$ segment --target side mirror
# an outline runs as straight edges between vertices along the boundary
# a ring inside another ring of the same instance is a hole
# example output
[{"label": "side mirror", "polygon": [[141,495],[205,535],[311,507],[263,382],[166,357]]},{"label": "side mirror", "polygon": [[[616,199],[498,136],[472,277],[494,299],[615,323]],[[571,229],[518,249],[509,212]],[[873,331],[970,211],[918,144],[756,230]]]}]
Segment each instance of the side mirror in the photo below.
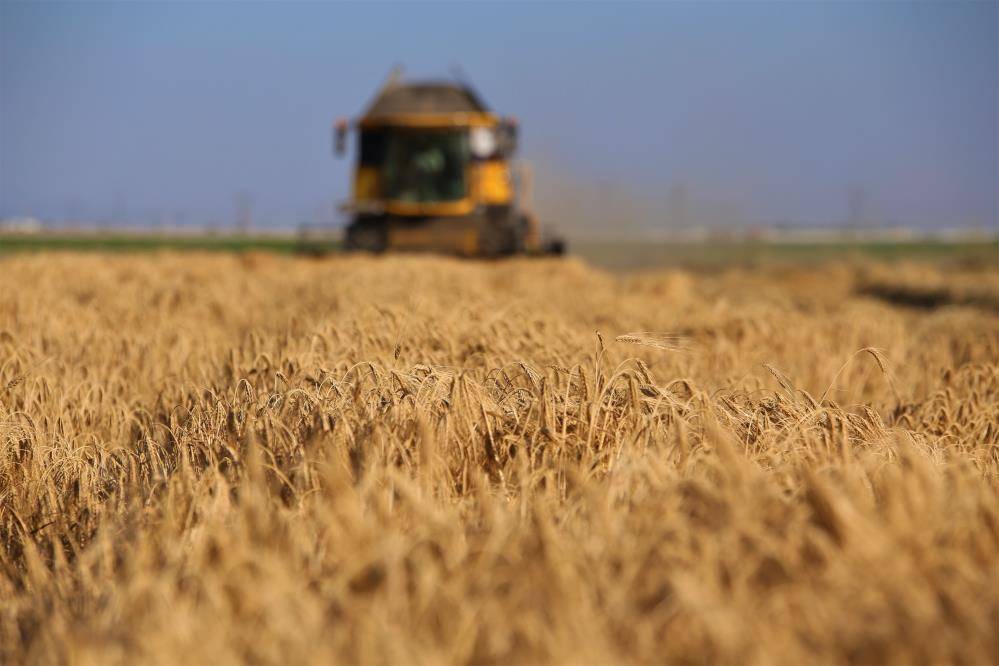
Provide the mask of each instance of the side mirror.
[{"label": "side mirror", "polygon": [[498,152],[502,155],[506,157],[510,156],[516,151],[518,142],[518,133],[519,127],[516,119],[512,117],[508,117],[503,119],[499,124],[497,131],[497,140]]},{"label": "side mirror", "polygon": [[334,153],[337,157],[341,157],[346,153],[346,149],[348,125],[348,120],[341,118],[334,123]]}]

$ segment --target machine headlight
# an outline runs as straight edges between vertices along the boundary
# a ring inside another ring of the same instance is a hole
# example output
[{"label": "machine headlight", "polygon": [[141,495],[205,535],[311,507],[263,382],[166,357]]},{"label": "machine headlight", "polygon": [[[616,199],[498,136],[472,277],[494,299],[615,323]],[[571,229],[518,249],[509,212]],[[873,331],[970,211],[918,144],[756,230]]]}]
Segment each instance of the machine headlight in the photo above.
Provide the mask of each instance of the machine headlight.
[{"label": "machine headlight", "polygon": [[487,159],[491,157],[495,154],[497,145],[496,136],[494,130],[488,127],[472,127],[470,133],[470,148],[473,156],[480,159]]}]

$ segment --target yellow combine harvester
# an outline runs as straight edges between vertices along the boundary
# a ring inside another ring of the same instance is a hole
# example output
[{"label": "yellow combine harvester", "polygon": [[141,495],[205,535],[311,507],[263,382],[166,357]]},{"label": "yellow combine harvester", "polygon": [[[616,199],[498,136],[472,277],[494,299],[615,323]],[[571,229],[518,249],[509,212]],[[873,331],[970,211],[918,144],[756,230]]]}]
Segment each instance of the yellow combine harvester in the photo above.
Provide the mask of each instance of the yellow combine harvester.
[{"label": "yellow combine harvester", "polygon": [[338,120],[335,127],[335,153],[345,155],[348,131],[356,129],[358,152],[351,200],[342,207],[352,216],[344,241],[345,249],[375,252],[402,250],[449,252],[466,256],[495,257],[523,253],[562,252],[562,241],[542,238],[536,219],[526,205],[528,182],[525,173],[515,180],[510,161],[516,147],[517,122],[495,116],[467,84],[444,82],[401,83],[393,76],[358,120]]}]

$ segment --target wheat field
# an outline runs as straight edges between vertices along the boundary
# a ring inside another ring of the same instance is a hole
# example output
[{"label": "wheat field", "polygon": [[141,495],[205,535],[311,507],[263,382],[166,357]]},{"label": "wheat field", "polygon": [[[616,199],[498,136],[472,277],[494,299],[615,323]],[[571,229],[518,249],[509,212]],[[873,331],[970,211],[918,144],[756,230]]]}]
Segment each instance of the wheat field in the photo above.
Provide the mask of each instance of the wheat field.
[{"label": "wheat field", "polygon": [[[993,268],[855,264],[613,275],[568,258],[484,263],[427,257],[341,257],[317,261],[270,255],[151,254],[145,255],[36,254],[7,257],[0,267],[0,664],[242,664],[997,663],[999,648],[999,273]],[[883,296],[929,285],[947,297],[927,308],[893,304]]]}]

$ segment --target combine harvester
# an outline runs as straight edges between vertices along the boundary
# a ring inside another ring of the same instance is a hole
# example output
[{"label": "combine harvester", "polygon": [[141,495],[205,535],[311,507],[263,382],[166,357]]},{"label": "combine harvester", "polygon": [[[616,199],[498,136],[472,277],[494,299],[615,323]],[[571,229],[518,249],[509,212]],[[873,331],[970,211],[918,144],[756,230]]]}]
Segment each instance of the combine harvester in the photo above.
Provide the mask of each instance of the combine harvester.
[{"label": "combine harvester", "polygon": [[497,257],[521,254],[562,254],[565,242],[557,238],[544,238],[529,205],[531,178],[525,166],[515,177],[510,163],[517,144],[517,123],[512,119],[501,119],[492,113],[468,84],[455,82],[400,82],[396,72],[358,120],[337,120],[334,132],[335,155],[346,155],[348,132],[356,129],[358,154],[354,171],[353,198],[341,207],[352,218],[344,236],[344,249],[355,251],[432,251],[472,257]]}]

